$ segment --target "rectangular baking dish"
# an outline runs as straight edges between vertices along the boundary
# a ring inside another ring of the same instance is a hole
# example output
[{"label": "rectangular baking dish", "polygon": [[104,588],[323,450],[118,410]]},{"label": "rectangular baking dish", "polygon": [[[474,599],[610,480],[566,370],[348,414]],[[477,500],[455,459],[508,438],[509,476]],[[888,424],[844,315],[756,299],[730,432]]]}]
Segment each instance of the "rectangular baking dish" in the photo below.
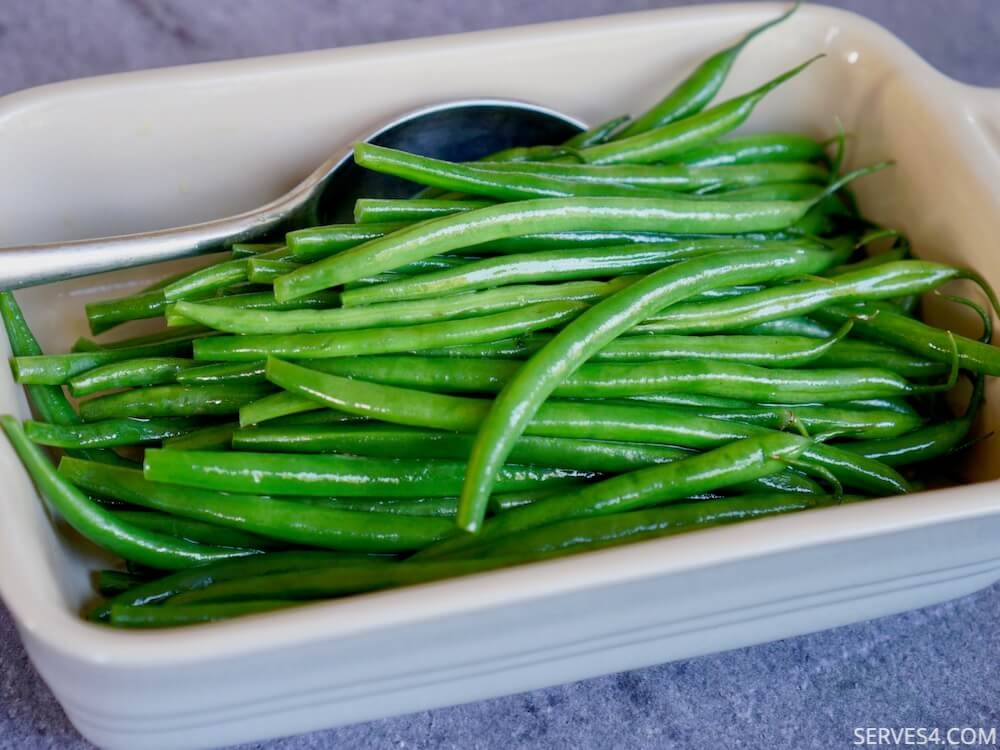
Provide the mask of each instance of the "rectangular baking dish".
[{"label": "rectangular baking dish", "polygon": [[[54,529],[8,445],[0,445],[3,523],[0,527],[0,595],[11,610],[31,658],[81,733],[107,748],[197,748],[249,741],[505,694],[814,631],[961,596],[1000,579],[999,440],[978,444],[967,464],[968,486],[765,520],[508,570],[208,626],[165,632],[118,632],[86,624],[77,613],[89,595],[88,571],[102,564],[100,556],[63,529]],[[41,87],[0,100],[0,245],[148,230],[222,216],[258,205],[280,194],[321,160],[370,126],[411,107],[466,96],[512,97],[539,102],[592,122],[646,106],[692,64],[784,7],[740,4],[658,11],[447,37],[127,74]],[[722,96],[745,90],[822,50],[828,57],[765,99],[747,129],[799,129],[819,135],[833,134],[838,117],[853,136],[850,158],[855,165],[893,157],[898,165],[858,184],[859,198],[870,214],[909,233],[922,256],[972,266],[1000,286],[1000,267],[986,238],[1000,237],[1000,99],[996,92],[965,87],[937,73],[888,32],[856,15],[809,5],[783,26],[748,46]],[[28,290],[18,295],[48,350],[64,349],[85,329],[80,311],[86,300],[134,290],[164,271],[147,268]],[[0,411],[28,415],[24,398],[5,368],[0,373]],[[1000,415],[995,381],[980,431],[995,431]]]}]

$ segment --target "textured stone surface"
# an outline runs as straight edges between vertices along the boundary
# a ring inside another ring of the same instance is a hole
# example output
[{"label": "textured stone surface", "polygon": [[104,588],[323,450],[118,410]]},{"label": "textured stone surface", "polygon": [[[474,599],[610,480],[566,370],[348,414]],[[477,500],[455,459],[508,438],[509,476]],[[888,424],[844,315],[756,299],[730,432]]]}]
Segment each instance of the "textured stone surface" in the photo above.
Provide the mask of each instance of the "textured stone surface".
[{"label": "textured stone surface", "polygon": [[[1000,587],[992,587],[971,597],[903,615],[747,649],[612,676],[501,699],[364,724],[247,747],[288,750],[311,748],[705,748],[764,748],[798,750],[852,746],[855,726],[1000,726],[1000,688],[995,677],[1000,648]],[[54,80],[149,67],[343,45],[690,3],[665,0],[403,0],[299,0],[283,3],[266,0],[1,0],[0,5],[0,94]],[[943,72],[970,83],[1000,86],[1000,2],[989,0],[842,0],[830,3],[866,14],[894,31]],[[0,611],[0,748],[88,748],[76,733],[28,662],[5,611]]]}]

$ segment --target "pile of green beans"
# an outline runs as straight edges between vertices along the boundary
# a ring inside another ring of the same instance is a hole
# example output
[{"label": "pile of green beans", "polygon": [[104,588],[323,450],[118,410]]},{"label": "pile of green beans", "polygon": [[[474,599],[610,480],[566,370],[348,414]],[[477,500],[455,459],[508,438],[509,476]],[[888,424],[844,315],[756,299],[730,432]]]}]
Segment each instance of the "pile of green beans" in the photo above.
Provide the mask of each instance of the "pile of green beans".
[{"label": "pile of green beans", "polygon": [[[815,63],[814,58],[738,97],[712,104],[742,50],[795,8],[712,56],[640,117],[616,116],[566,142],[508,150],[460,164],[358,143],[357,164],[414,183],[412,199],[365,197],[356,202],[354,223],[303,228],[231,251],[125,297],[87,304],[86,316],[96,340],[82,339],[66,354],[43,353],[11,292],[0,292],[0,312],[11,348],[13,374],[26,390],[35,418],[0,417],[0,426],[56,514],[118,561],[95,577],[98,602],[85,614],[94,621],[122,627],[161,627],[214,621],[290,607],[298,603],[426,582],[760,518],[903,494],[950,474],[938,462],[970,444],[987,377],[1000,374],[1000,350],[991,344],[996,295],[976,272],[912,257],[906,236],[862,217],[846,184],[885,165],[843,174],[823,141],[800,133],[732,134],[771,91]],[[978,338],[922,321],[919,299],[956,281],[978,285],[991,309],[959,297],[984,323]],[[157,334],[128,337],[129,323],[158,318],[165,324]]]}]

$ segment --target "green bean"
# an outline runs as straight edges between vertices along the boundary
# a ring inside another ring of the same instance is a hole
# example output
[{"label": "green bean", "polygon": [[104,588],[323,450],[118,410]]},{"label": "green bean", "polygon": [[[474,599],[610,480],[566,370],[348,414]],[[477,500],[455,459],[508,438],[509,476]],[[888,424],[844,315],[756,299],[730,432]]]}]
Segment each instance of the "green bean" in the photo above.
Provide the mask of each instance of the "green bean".
[{"label": "green bean", "polygon": [[[272,292],[251,292],[211,298],[199,301],[203,305],[226,309],[288,311],[314,309],[321,309],[340,306],[340,294],[336,292],[322,292],[298,298],[290,302],[282,303],[276,302]],[[176,311],[177,304],[189,302],[183,300],[168,305],[164,313],[168,327],[173,327],[194,323]]]},{"label": "green bean", "polygon": [[987,375],[1000,375],[1000,350],[991,345],[934,327],[898,313],[868,305],[850,306],[831,305],[815,312],[821,320],[838,321],[854,320],[854,329],[859,334],[914,353],[936,362],[948,362],[955,356],[953,347],[957,347],[959,367],[970,371]]},{"label": "green bean", "polygon": [[[708,359],[671,359],[667,361],[636,363],[606,363],[584,364],[552,390],[553,395],[564,398],[618,398],[657,393],[692,393],[726,398],[735,394],[752,401],[798,404],[907,395],[924,391],[922,386],[916,386],[885,368],[859,367],[831,370],[800,370],[784,368],[765,368],[754,365]],[[456,364],[440,358],[390,357],[333,359],[314,369],[352,378],[422,390],[449,392],[496,393],[514,378],[523,364],[508,360],[471,360]]]},{"label": "green bean", "polygon": [[303,262],[318,260],[397,231],[408,224],[402,223],[390,223],[386,224],[369,224],[363,225],[347,224],[313,227],[289,232],[286,236],[286,243],[293,256]]},{"label": "green bean", "polygon": [[296,394],[281,391],[263,397],[240,408],[239,415],[239,424],[243,427],[287,416],[315,410],[317,406],[315,402]]},{"label": "green bean", "polygon": [[236,259],[252,257],[260,254],[277,250],[285,246],[283,243],[235,243],[230,248],[230,254],[232,259]]},{"label": "green bean", "polygon": [[88,615],[88,619],[99,622],[108,620],[112,606],[148,607],[161,604],[177,594],[200,589],[215,583],[242,578],[250,578],[288,571],[303,571],[313,568],[362,559],[371,566],[387,562],[390,558],[322,550],[268,552],[258,555],[212,563],[172,573],[138,585],[95,607]]},{"label": "green bean", "polygon": [[823,245],[809,240],[779,241],[753,243],[737,238],[717,238],[675,242],[662,245],[644,245],[633,248],[626,247],[562,250],[509,255],[475,261],[454,269],[424,274],[394,282],[345,292],[342,296],[342,304],[347,307],[392,301],[411,300],[505,285],[549,281],[585,279],[609,275],[650,273],[668,264],[722,250],[791,250],[799,248],[822,249]]},{"label": "green bean", "polygon": [[[445,536],[453,525],[445,519],[401,517],[389,514],[371,514],[337,510],[295,501],[254,495],[218,492],[199,487],[183,486],[144,479],[143,472],[65,458],[58,469],[62,476],[83,489],[168,513],[236,529],[289,543],[365,552],[391,552],[417,549]],[[229,454],[164,451],[148,451],[147,468],[162,458],[194,459],[199,456],[223,457]],[[177,463],[169,459],[160,465],[169,465]]]},{"label": "green bean", "polygon": [[272,284],[277,277],[297,270],[303,264],[289,260],[283,259],[277,260],[264,257],[251,257],[245,261],[247,269],[247,279],[254,284]]},{"label": "green bean", "polygon": [[[327,454],[323,455],[178,451],[149,449],[145,453],[144,474],[148,480],[228,492],[246,492],[249,488],[266,495],[335,496],[354,497],[377,493],[390,497],[452,496],[458,493],[465,467],[464,462],[387,459]],[[508,491],[594,477],[595,473],[551,468],[513,465],[504,467],[498,472],[497,491]]]},{"label": "green bean", "polygon": [[29,384],[61,385],[68,382],[78,375],[103,365],[141,358],[187,355],[191,353],[194,335],[181,335],[172,340],[141,345],[104,349],[97,351],[55,355],[16,356],[12,364],[16,378],[20,383]]},{"label": "green bean", "polygon": [[110,570],[102,570],[97,573],[95,579],[95,587],[100,595],[109,597],[117,595],[149,581],[147,576],[124,571]]},{"label": "green bean", "polygon": [[[825,167],[807,162],[770,163],[713,167],[690,167],[686,165],[635,165],[631,164],[599,165],[589,164],[520,162],[491,165],[490,170],[514,175],[532,174],[594,184],[621,184],[679,192],[706,190],[724,190],[778,183],[807,183],[822,184],[828,181],[829,174]],[[446,206],[441,206],[443,214]],[[404,202],[399,200],[400,208]]]},{"label": "green bean", "polygon": [[[88,540],[122,558],[155,568],[171,570],[223,559],[255,554],[254,549],[222,548],[196,544],[149,532],[118,520],[111,513],[90,500],[55,472],[40,449],[29,440],[17,420],[9,415],[0,416],[0,425],[41,493],[51,503],[66,522]],[[96,462],[92,465],[112,470],[119,468]]]},{"label": "green bean", "polygon": [[[493,168],[490,162],[470,163],[448,162],[360,141],[354,147],[354,161],[360,166],[376,172],[447,190],[454,190],[504,201],[514,201],[535,198],[559,198],[586,197],[659,198],[660,191],[613,183],[591,183],[569,180],[536,173],[514,172]],[[471,209],[459,206],[456,210],[462,214]]]},{"label": "green bean", "polygon": [[748,326],[742,326],[732,329],[748,335],[762,335],[785,336],[789,335],[805,337],[824,338],[832,335],[837,328],[804,316],[792,316],[768,321]]},{"label": "green bean", "polygon": [[474,200],[462,200],[454,201],[435,199],[417,199],[401,200],[362,198],[355,202],[354,216],[356,224],[415,222],[457,212],[481,208],[492,205],[492,201]]},{"label": "green bean", "polygon": [[475,573],[528,561],[524,559],[508,560],[491,558],[480,560],[417,561],[400,564],[376,565],[365,563],[353,563],[316,568],[298,572],[288,572],[249,578],[230,580],[181,594],[170,601],[169,606],[147,608],[148,612],[175,610],[186,611],[190,609],[232,606],[241,603],[251,604],[260,598],[253,590],[267,592],[281,590],[285,596],[300,600],[334,597],[425,582]]},{"label": "green bean", "polygon": [[680,153],[666,159],[667,163],[680,163],[690,167],[710,167],[779,162],[807,162],[825,160],[826,156],[822,145],[813,139],[803,135],[788,133],[763,133],[737,136],[724,140],[712,142]]},{"label": "green bean", "polygon": [[[554,400],[544,403],[524,433],[533,435],[663,444],[699,449],[712,448],[741,438],[771,434],[766,428],[693,416],[690,411],[633,402],[612,403],[597,401],[566,402]],[[490,402],[479,399],[442,395],[364,382],[317,372],[291,363],[270,359],[267,365],[267,378],[298,397],[342,411],[396,424],[462,432],[477,432],[490,408]],[[812,466],[831,471],[846,485],[874,493],[897,494],[909,491],[905,480],[888,467],[827,445],[815,444],[806,451],[805,458]]]},{"label": "green bean", "polygon": [[[233,447],[238,450],[277,452],[331,452],[390,458],[401,456],[416,458],[461,460],[467,457],[472,444],[473,435],[408,428],[391,425],[307,425],[295,427],[260,427],[239,430],[233,434]],[[513,462],[600,472],[620,472],[675,459],[689,452],[679,449],[656,444],[618,443],[609,441],[531,436],[525,435],[517,442],[510,456]]]},{"label": "green bean", "polygon": [[521,310],[527,306],[542,302],[573,301],[584,302],[598,299],[628,285],[634,279],[622,278],[607,282],[595,281],[580,281],[546,285],[517,285],[436,299],[387,303],[356,308],[272,312],[268,311],[230,311],[196,303],[180,302],[175,306],[178,313],[223,332],[245,334],[275,334],[366,329],[435,322],[458,318],[469,318],[512,310]]},{"label": "green bean", "polygon": [[92,302],[85,305],[86,314],[91,332],[96,335],[127,321],[154,318],[162,315],[169,303],[161,290],[153,290],[121,298]]},{"label": "green bean", "polygon": [[877,362],[880,367],[890,370],[903,377],[912,378],[929,377],[946,373],[949,368],[949,363],[935,361],[888,346],[861,340],[839,340],[811,363],[814,367],[831,368],[847,367],[860,362]]},{"label": "green bean", "polygon": [[476,536],[462,535],[429,548],[419,555],[420,559],[437,558],[479,544],[481,540],[489,540],[528,529],[570,519],[634,510],[677,501],[701,492],[708,492],[778,472],[809,447],[809,440],[789,434],[774,433],[764,436],[739,440],[719,448],[672,462],[645,468],[606,479],[573,492],[551,497],[523,507],[510,510],[487,521]]},{"label": "green bean", "polygon": [[181,372],[195,364],[193,360],[173,357],[147,357],[115,362],[88,370],[70,379],[68,384],[70,392],[77,397],[88,395],[104,390],[147,385],[158,385],[176,382]]},{"label": "green bean", "polygon": [[177,382],[183,384],[253,383],[262,382],[264,378],[264,361],[257,362],[215,363],[202,365],[190,368],[178,376]]},{"label": "green bean", "polygon": [[76,425],[62,425],[46,422],[26,421],[24,428],[29,439],[38,444],[62,448],[104,448],[146,444],[186,434],[192,431],[198,424],[197,420],[168,418],[152,419],[140,419],[122,418]]},{"label": "green bean", "polygon": [[680,120],[604,144],[592,146],[578,151],[579,157],[586,162],[598,164],[633,163],[647,163],[660,161],[708,142],[733,130],[744,122],[763,98],[780,85],[795,76],[818,59],[821,55],[800,64],[752,91]]},{"label": "green bean", "polygon": [[594,305],[566,326],[541,350],[525,362],[500,393],[479,429],[477,441],[470,456],[468,474],[461,498],[458,525],[472,532],[481,525],[491,478],[509,449],[543,402],[564,379],[595,353],[656,310],[660,310],[701,290],[736,283],[751,283],[779,279],[795,273],[810,273],[812,268],[821,269],[833,259],[828,251],[799,248],[793,251],[724,251],[680,262],[656,272]]},{"label": "green bean", "polygon": [[520,555],[547,556],[593,550],[620,544],[667,536],[765,517],[859,501],[864,498],[826,495],[751,495],[672,505],[665,507],[604,516],[588,517],[559,522],[503,537],[475,549],[476,554],[489,558],[514,557]]},{"label": "green bean", "polygon": [[192,520],[154,511],[113,510],[111,512],[118,520],[146,530],[197,543],[228,547],[241,547],[262,550],[276,549],[281,546],[272,540],[259,536],[201,521]]},{"label": "green bean", "polygon": [[614,133],[629,123],[632,118],[627,114],[614,117],[579,133],[566,141],[562,146],[570,148],[579,148],[604,142]]},{"label": "green bean", "polygon": [[247,259],[242,258],[217,263],[191,273],[165,286],[162,290],[165,299],[169,302],[213,292],[222,288],[247,281]]},{"label": "green bean", "polygon": [[177,450],[225,450],[230,448],[233,434],[238,425],[233,423],[225,423],[201,428],[181,436],[168,439],[164,441],[162,447],[166,449]]},{"label": "green bean", "polygon": [[[394,268],[419,259],[495,240],[517,236],[529,232],[554,232],[570,230],[617,230],[733,234],[784,229],[802,218],[816,201],[769,202],[761,201],[697,201],[666,197],[662,198],[559,198],[537,199],[498,205],[419,223],[304,267],[275,281],[275,297],[283,301]],[[848,174],[827,188],[831,193],[846,182],[879,167]]]},{"label": "green bean", "polygon": [[[894,437],[911,431],[921,426],[924,421],[918,414],[886,409],[855,409],[842,406],[838,403],[832,405],[814,406],[809,404],[789,406],[758,405],[742,408],[692,407],[692,412],[698,416],[719,420],[739,422],[783,430],[800,425],[815,439],[828,439],[832,437],[873,438]],[[653,403],[663,403],[653,396],[649,397],[636,397],[636,399]]]},{"label": "green bean", "polygon": [[453,519],[457,511],[457,497],[392,498],[347,497],[349,498],[305,498],[301,502],[312,502],[323,507],[362,513],[382,513],[405,516],[449,518]]},{"label": "green bean", "polygon": [[128,628],[151,628],[174,627],[221,621],[242,616],[270,612],[294,606],[301,606],[301,602],[282,600],[260,600],[200,606],[168,607],[131,607],[120,605],[113,605],[110,610],[109,623],[117,627]]},{"label": "green bean", "polygon": [[[807,200],[816,196],[822,192],[822,187],[815,184],[800,182],[777,182],[767,184],[736,188],[709,193],[704,198],[709,199],[727,199],[737,201],[786,201]],[[816,208],[836,207],[836,204],[825,201],[823,205]]]},{"label": "green bean", "polygon": [[984,381],[982,375],[975,380],[972,395],[965,413],[961,417],[941,423],[928,426],[903,436],[889,439],[882,439],[844,443],[840,446],[843,450],[894,466],[920,462],[950,454],[958,450],[969,434],[982,402],[984,390]]},{"label": "green bean", "polygon": [[714,54],[702,62],[694,71],[648,111],[633,121],[615,136],[615,140],[631,137],[697,114],[704,109],[722,87],[734,62],[745,46],[758,35],[787,19],[798,7],[797,1],[790,10],[776,18],[757,27],[746,34],[735,44]]},{"label": "green bean", "polygon": [[174,417],[236,414],[240,407],[273,391],[269,386],[260,384],[227,385],[166,385],[135,389],[96,397],[80,403],[80,416],[86,421],[128,417]]},{"label": "green bean", "polygon": [[336,333],[307,333],[291,335],[226,336],[201,339],[194,346],[194,359],[217,361],[254,361],[270,355],[299,359],[314,359],[406,351],[415,347],[436,347],[501,339],[514,334],[555,327],[579,315],[585,304],[576,302],[543,302],[519,309],[474,318],[474,324],[467,320],[447,321],[402,327],[344,331]]},{"label": "green bean", "polygon": [[[813,312],[835,301],[857,301],[892,298],[911,293],[921,293],[932,290],[952,280],[966,277],[968,272],[938,263],[907,260],[844,274],[836,278],[802,282],[770,288],[760,292],[717,302],[679,304],[636,327],[635,332],[654,333],[696,333],[732,329],[798,314]],[[839,325],[851,318],[846,315]]]}]

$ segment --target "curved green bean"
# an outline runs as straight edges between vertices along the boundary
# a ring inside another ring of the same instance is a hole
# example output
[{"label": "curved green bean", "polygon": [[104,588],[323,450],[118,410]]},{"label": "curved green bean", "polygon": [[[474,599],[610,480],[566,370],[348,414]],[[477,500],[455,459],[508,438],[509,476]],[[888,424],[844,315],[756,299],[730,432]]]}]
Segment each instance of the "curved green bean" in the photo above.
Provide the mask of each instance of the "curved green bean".
[{"label": "curved green bean", "polygon": [[[17,420],[9,415],[2,415],[0,425],[41,493],[52,504],[67,523],[83,536],[100,547],[127,560],[159,569],[172,570],[224,559],[256,554],[256,549],[224,548],[195,544],[160,534],[150,532],[118,520],[112,513],[90,500],[55,471],[40,449],[29,440]],[[111,470],[120,468],[101,463],[92,464]],[[67,461],[77,460],[66,457]]]}]

